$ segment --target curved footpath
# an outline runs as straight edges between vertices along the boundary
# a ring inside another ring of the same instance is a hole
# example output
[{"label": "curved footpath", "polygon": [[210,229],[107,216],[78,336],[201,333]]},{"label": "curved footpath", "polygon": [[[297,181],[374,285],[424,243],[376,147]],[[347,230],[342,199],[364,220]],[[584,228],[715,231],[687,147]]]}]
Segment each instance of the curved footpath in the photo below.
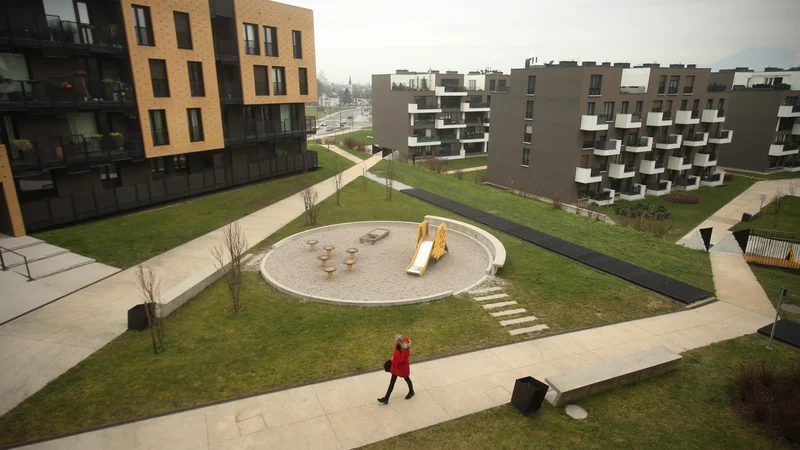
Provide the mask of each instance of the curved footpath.
[{"label": "curved footpath", "polygon": [[[753,333],[759,328],[772,322],[775,311],[747,265],[739,255],[715,254],[712,258],[713,277],[720,301],[674,313],[520,342],[411,365],[417,396],[406,402],[398,392],[387,406],[374,401],[385,386],[386,374],[377,371],[224,403],[41,443],[26,448],[204,449],[301,448],[345,449],[360,446],[490,408],[509,402],[514,380],[523,376],[545,377],[659,346],[680,352]],[[377,157],[367,160],[371,166]]]}]

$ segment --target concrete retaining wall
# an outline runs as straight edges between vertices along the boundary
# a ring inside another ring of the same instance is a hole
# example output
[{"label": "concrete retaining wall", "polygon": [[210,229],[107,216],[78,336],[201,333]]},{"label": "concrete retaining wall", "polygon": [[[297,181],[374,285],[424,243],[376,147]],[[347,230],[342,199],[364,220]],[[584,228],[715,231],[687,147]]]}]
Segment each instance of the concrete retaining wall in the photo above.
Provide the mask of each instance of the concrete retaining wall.
[{"label": "concrete retaining wall", "polygon": [[492,234],[480,228],[464,222],[437,216],[426,215],[425,218],[434,229],[440,224],[444,223],[449,231],[456,231],[475,239],[485,246],[493,258],[487,270],[487,274],[495,275],[498,269],[504,265],[506,258],[506,251],[503,244]]}]

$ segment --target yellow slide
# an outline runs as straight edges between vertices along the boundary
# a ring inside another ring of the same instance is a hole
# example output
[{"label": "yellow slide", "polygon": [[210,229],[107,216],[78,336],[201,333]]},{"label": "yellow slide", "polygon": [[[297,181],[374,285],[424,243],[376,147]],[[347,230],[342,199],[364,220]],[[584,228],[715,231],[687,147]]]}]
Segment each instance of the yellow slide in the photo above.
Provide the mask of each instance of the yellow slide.
[{"label": "yellow slide", "polygon": [[407,269],[407,273],[422,276],[427,268],[428,262],[432,259],[437,260],[441,258],[447,250],[446,239],[446,224],[440,224],[436,231],[435,236],[428,236],[428,221],[423,221],[418,228],[416,249],[411,263]]}]

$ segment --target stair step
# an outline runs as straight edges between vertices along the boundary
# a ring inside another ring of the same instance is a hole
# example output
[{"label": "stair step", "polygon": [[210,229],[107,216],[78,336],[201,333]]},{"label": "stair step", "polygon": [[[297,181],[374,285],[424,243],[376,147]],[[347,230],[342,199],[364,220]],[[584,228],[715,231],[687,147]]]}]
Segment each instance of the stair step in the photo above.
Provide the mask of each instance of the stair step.
[{"label": "stair step", "polygon": [[522,328],[509,330],[509,334],[513,335],[517,335],[527,333],[539,331],[544,330],[550,328],[546,325],[542,324],[543,325],[538,325],[526,328]]},{"label": "stair step", "polygon": [[499,323],[503,326],[513,325],[516,324],[536,321],[538,319],[534,316],[526,316],[528,317],[523,317],[514,319],[504,320]]},{"label": "stair step", "polygon": [[517,302],[515,301],[510,301],[506,302],[502,302],[490,304],[483,305],[484,310],[485,309],[491,309],[503,307],[517,304]]},{"label": "stair step", "polygon": [[19,249],[36,245],[43,243],[44,242],[40,240],[29,236],[23,236],[19,237],[12,237],[0,239],[0,247],[15,251]]},{"label": "stair step", "polygon": [[487,293],[499,291],[503,289],[502,287],[487,287],[489,288],[485,288],[475,289],[468,292],[471,295],[476,295],[485,294]]},{"label": "stair step", "polygon": [[522,308],[518,308],[520,309],[515,309],[503,311],[493,313],[489,314],[494,317],[499,317],[513,315],[522,313],[526,312],[526,309]]},{"label": "stair step", "polygon": [[494,300],[501,299],[509,297],[509,295],[504,293],[500,293],[502,294],[497,294],[474,298],[475,301],[481,301]]},{"label": "stair step", "polygon": [[[71,253],[66,253],[40,260],[29,264],[30,272],[33,279],[40,279],[60,273],[95,262],[95,260],[90,258],[85,257]],[[22,275],[26,275],[26,268],[24,264],[10,269]]]}]

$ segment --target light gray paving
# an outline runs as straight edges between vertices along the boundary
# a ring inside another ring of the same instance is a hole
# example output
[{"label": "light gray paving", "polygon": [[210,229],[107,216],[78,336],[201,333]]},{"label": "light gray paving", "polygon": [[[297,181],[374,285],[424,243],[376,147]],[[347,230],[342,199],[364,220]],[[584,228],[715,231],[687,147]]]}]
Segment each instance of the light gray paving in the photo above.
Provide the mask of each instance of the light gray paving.
[{"label": "light gray paving", "polygon": [[472,290],[468,292],[471,295],[478,295],[485,294],[502,290],[504,288],[500,287],[496,286],[497,287],[492,287],[477,289]]},{"label": "light gray paving", "polygon": [[0,247],[2,247],[11,250],[15,250],[29,246],[39,244],[44,242],[38,239],[28,236],[24,236],[20,237],[7,237],[0,240]]},{"label": "light gray paving", "polygon": [[502,294],[497,294],[480,297],[476,297],[474,300],[476,301],[480,301],[495,300],[509,297],[509,295],[504,293],[500,293]]},{"label": "light gray paving", "polygon": [[535,332],[545,330],[549,328],[547,325],[537,325],[531,327],[515,329],[509,330],[509,334],[513,335],[517,335],[527,333]]},{"label": "light gray paving", "polygon": [[514,319],[504,320],[499,323],[503,326],[505,326],[536,321],[538,319],[534,316],[526,316],[528,317],[523,317]]},{"label": "light gray paving", "polygon": [[526,312],[526,309],[522,308],[518,308],[520,309],[514,309],[502,311],[491,313],[491,316],[496,317],[501,317],[505,316],[514,315]]},{"label": "light gray paving", "polygon": [[487,304],[483,305],[484,310],[485,309],[493,309],[512,305],[516,305],[518,303],[515,301],[508,301],[506,302],[502,302],[490,304]]},{"label": "light gray paving", "polygon": [[[83,256],[71,253],[66,253],[37,261],[28,264],[31,276],[35,279],[40,279],[94,262],[94,260]],[[26,273],[26,267],[23,265],[12,268],[11,270],[23,275]]]}]

